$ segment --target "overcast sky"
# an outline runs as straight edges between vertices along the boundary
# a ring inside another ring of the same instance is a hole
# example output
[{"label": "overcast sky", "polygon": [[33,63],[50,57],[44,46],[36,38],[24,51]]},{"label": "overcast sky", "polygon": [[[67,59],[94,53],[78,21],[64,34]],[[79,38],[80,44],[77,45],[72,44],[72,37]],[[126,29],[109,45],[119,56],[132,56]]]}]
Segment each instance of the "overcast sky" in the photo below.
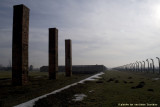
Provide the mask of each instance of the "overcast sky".
[{"label": "overcast sky", "polygon": [[158,65],[156,57],[160,57],[160,0],[1,0],[0,3],[0,64],[7,66],[12,59],[12,35],[13,13],[13,5],[23,4],[27,6],[30,10],[29,35],[29,65],[33,65],[35,67],[39,67],[44,65],[48,65],[48,28],[56,27],[59,31],[58,52],[59,65],[65,65],[65,45],[64,43],[65,39],[72,39],[72,60],[73,65],[80,65],[103,64],[108,67],[114,67],[138,61],[142,61],[148,58],[152,58],[155,60],[155,64]]}]

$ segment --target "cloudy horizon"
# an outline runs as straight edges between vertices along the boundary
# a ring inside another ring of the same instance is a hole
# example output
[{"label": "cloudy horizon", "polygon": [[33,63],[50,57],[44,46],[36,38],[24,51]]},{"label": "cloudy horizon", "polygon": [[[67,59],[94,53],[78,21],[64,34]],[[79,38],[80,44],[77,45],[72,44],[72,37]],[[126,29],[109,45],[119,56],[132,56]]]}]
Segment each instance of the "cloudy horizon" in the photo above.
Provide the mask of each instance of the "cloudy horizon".
[{"label": "cloudy horizon", "polygon": [[126,64],[132,63],[138,61],[144,61],[148,58],[153,58],[155,62],[156,66],[158,66],[158,62],[156,57],[160,57],[160,0],[62,0],[45,0],[47,1],[39,0],[2,0],[0,4],[0,37],[1,35],[0,44],[0,63],[4,66],[8,65],[12,58],[12,34],[13,12],[13,5],[17,5],[22,4],[26,5],[30,9],[29,36],[29,65],[33,65],[35,67],[40,67],[44,65],[48,65],[48,28],[56,27],[58,30],[58,53],[59,65],[65,65],[65,48],[64,43],[65,39],[72,39],[72,65],[89,65],[102,64],[110,68],[120,66]]}]

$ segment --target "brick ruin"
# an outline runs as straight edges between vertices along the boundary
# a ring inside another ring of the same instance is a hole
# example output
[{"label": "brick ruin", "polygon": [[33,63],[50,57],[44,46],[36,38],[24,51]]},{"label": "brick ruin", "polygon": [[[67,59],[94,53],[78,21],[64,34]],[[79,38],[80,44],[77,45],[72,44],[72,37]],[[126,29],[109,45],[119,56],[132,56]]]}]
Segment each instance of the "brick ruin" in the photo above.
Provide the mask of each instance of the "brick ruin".
[{"label": "brick ruin", "polygon": [[14,6],[13,17],[13,32],[12,49],[12,84],[15,85],[23,85],[27,84],[28,80],[28,48],[29,30],[29,8],[28,8],[24,5],[16,5]]},{"label": "brick ruin", "polygon": [[54,28],[49,28],[49,79],[56,79],[56,74],[58,71],[58,29]]},{"label": "brick ruin", "polygon": [[70,39],[66,39],[68,40],[65,40],[65,72],[67,77],[70,77],[72,74],[72,44]]},{"label": "brick ruin", "polygon": [[[12,50],[12,84],[16,86],[17,85],[24,85],[28,83],[28,51],[29,33],[29,8],[22,4],[20,5],[16,5],[12,8],[14,8],[13,15],[13,31]],[[49,28],[49,65],[48,69],[49,75],[49,79],[57,79],[56,74],[58,71],[58,29],[56,28]],[[72,74],[72,47],[71,40],[69,39],[67,40],[65,40],[65,66],[66,76],[71,76]]]}]

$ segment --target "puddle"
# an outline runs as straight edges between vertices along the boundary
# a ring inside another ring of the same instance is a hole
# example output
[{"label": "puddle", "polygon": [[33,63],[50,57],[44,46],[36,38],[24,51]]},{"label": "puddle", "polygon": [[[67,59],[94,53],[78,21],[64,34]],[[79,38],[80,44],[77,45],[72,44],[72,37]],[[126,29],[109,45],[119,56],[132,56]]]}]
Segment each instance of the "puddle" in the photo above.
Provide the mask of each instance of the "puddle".
[{"label": "puddle", "polygon": [[88,97],[84,94],[76,94],[73,96],[76,98],[71,100],[73,101],[81,101],[85,98],[83,97]]}]

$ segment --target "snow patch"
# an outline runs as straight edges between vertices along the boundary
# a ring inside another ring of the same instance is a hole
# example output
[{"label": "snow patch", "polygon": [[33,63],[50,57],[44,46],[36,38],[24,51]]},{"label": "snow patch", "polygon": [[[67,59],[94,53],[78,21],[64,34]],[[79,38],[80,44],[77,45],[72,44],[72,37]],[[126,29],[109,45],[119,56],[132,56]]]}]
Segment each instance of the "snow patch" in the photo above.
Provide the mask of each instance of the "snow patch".
[{"label": "snow patch", "polygon": [[71,100],[73,101],[81,101],[85,98],[83,97],[88,97],[84,94],[76,94],[73,96],[76,98]]},{"label": "snow patch", "polygon": [[99,78],[102,78],[98,76],[105,74],[102,72],[99,73],[85,79],[78,82],[74,83],[70,85],[68,85],[62,88],[56,90],[52,92],[41,96],[28,101],[18,105],[14,106],[15,107],[33,107],[34,103],[40,99],[47,97],[49,95],[55,94],[62,91],[63,90],[70,88],[72,86],[74,86],[78,84],[79,83],[84,83],[86,81],[93,81]]},{"label": "snow patch", "polygon": [[105,73],[101,72],[97,74],[92,76],[80,81],[80,82],[77,83],[84,83],[86,81],[93,81],[98,79],[102,77],[99,77],[99,76],[104,74]]},{"label": "snow patch", "polygon": [[152,80],[159,80],[160,78],[152,78]]},{"label": "snow patch", "polygon": [[93,90],[88,91],[91,93],[95,91]]}]

